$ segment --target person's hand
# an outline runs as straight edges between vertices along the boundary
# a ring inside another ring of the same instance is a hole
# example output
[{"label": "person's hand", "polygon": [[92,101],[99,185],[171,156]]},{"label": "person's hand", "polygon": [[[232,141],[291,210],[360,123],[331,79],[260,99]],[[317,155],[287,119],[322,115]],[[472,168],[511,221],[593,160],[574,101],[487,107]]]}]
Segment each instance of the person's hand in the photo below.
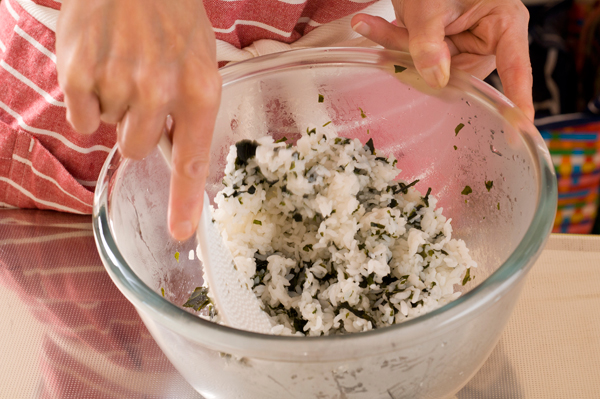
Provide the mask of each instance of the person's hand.
[{"label": "person's hand", "polygon": [[443,87],[448,83],[450,63],[454,67],[468,72],[482,79],[497,68],[505,93],[531,120],[535,116],[532,100],[532,76],[529,56],[528,35],[529,13],[520,0],[392,0],[395,8],[398,26],[393,25],[381,18],[362,14],[354,16],[351,23],[354,30],[371,40],[389,49],[409,51],[413,57],[416,68],[428,84],[433,87]]},{"label": "person's hand", "polygon": [[173,164],[169,209],[169,228],[174,238],[182,240],[191,236],[195,230],[201,213],[205,180],[208,173],[210,147],[215,120],[220,101],[221,81],[216,60],[216,46],[214,34],[201,0],[181,0],[174,2],[155,0],[63,0],[57,28],[57,67],[59,83],[64,93],[68,120],[76,130],[82,133],[93,133],[102,121],[117,125],[118,146],[123,156],[135,159],[142,159],[157,145],[168,114],[172,116]]}]

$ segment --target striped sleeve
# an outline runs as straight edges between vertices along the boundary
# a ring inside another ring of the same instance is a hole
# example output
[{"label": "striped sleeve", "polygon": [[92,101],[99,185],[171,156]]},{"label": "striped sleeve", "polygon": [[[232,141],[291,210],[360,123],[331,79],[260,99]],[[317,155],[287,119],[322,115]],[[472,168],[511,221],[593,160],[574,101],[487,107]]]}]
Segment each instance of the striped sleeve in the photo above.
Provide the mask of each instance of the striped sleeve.
[{"label": "striped sleeve", "polygon": [[[101,167],[116,139],[115,128],[104,124],[92,135],[80,135],[72,129],[66,120],[64,96],[59,87],[56,73],[55,32],[45,24],[41,23],[23,8],[17,0],[3,0],[0,4],[0,78],[3,89],[0,93],[0,206],[7,207],[34,208],[89,214],[92,209],[93,189]],[[44,3],[53,7],[54,2],[49,0]],[[49,12],[59,13],[55,9],[48,8]]]},{"label": "striped sleeve", "polygon": [[[95,184],[104,161],[117,140],[114,126],[103,124],[92,135],[81,135],[74,131],[66,120],[64,96],[59,87],[56,69],[55,34],[61,2],[57,0],[1,0],[0,5],[0,82],[2,89],[0,93],[0,207],[40,208],[77,213],[90,213]],[[279,52],[322,25],[333,22],[381,2],[360,0],[203,0],[206,10],[219,43],[224,43],[236,51],[263,39],[269,39],[279,46],[270,46]],[[325,44],[315,41],[314,46]]]}]

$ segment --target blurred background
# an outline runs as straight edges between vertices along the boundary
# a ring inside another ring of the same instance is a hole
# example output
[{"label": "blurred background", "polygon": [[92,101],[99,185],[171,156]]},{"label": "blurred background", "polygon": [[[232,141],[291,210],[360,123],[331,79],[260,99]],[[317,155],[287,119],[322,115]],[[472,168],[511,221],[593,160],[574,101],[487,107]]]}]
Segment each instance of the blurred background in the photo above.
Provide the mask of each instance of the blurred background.
[{"label": "blurred background", "polygon": [[[534,81],[533,86],[533,98],[536,111],[535,123],[542,134],[550,150],[557,174],[559,190],[558,209],[554,227],[554,233],[600,234],[599,200],[600,184],[600,0],[523,0],[530,12],[529,42]],[[486,81],[501,90],[501,84],[495,72]]]}]

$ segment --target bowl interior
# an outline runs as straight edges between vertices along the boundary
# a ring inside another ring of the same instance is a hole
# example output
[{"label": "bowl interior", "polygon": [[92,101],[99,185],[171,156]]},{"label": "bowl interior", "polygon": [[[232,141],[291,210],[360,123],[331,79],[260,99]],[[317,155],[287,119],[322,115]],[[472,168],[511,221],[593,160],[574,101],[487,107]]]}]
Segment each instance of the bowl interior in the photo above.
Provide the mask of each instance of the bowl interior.
[{"label": "bowl interior", "polygon": [[[211,164],[207,190],[211,200],[220,188],[226,156],[231,145],[242,139],[254,139],[268,135],[276,139],[286,136],[291,143],[310,127],[319,127],[330,121],[340,136],[360,139],[363,143],[372,137],[377,153],[396,156],[401,179],[409,181],[420,179],[416,187],[423,193],[430,187],[447,217],[451,217],[455,237],[465,241],[479,267],[471,273],[476,277],[464,287],[456,287],[462,291],[470,291],[501,266],[521,241],[533,218],[540,195],[540,167],[533,143],[506,118],[510,106],[501,95],[483,83],[459,73],[454,73],[448,87],[441,91],[429,90],[417,75],[408,56],[396,53],[332,51],[313,58],[304,55],[282,54],[225,69],[222,99],[211,150]],[[194,238],[184,242],[176,242],[168,235],[166,214],[169,184],[169,171],[158,151],[154,152],[140,162],[118,160],[111,178],[108,219],[119,250],[129,266],[148,287],[177,305],[183,304],[195,287],[202,283],[202,263],[189,253],[197,246]],[[467,185],[473,193],[461,194]]]}]

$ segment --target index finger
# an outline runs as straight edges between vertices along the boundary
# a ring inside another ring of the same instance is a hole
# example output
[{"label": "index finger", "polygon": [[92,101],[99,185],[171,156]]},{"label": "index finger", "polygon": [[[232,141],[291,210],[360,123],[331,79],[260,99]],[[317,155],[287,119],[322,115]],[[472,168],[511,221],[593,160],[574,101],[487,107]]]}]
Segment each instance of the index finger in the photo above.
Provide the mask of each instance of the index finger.
[{"label": "index finger", "polygon": [[[215,76],[203,79],[202,90],[186,97],[185,103],[172,113],[174,121],[172,163],[172,169],[169,206],[169,229],[175,239],[184,240],[188,238],[196,231],[201,214],[205,182],[209,172],[210,150],[215,121],[220,99],[220,76],[217,71]],[[189,80],[185,83],[190,84]]]},{"label": "index finger", "polygon": [[531,121],[535,115],[532,96],[533,77],[529,54],[529,49],[527,21],[513,20],[504,31],[499,39],[496,52],[496,58],[497,70],[503,85],[505,95],[519,107]]}]

